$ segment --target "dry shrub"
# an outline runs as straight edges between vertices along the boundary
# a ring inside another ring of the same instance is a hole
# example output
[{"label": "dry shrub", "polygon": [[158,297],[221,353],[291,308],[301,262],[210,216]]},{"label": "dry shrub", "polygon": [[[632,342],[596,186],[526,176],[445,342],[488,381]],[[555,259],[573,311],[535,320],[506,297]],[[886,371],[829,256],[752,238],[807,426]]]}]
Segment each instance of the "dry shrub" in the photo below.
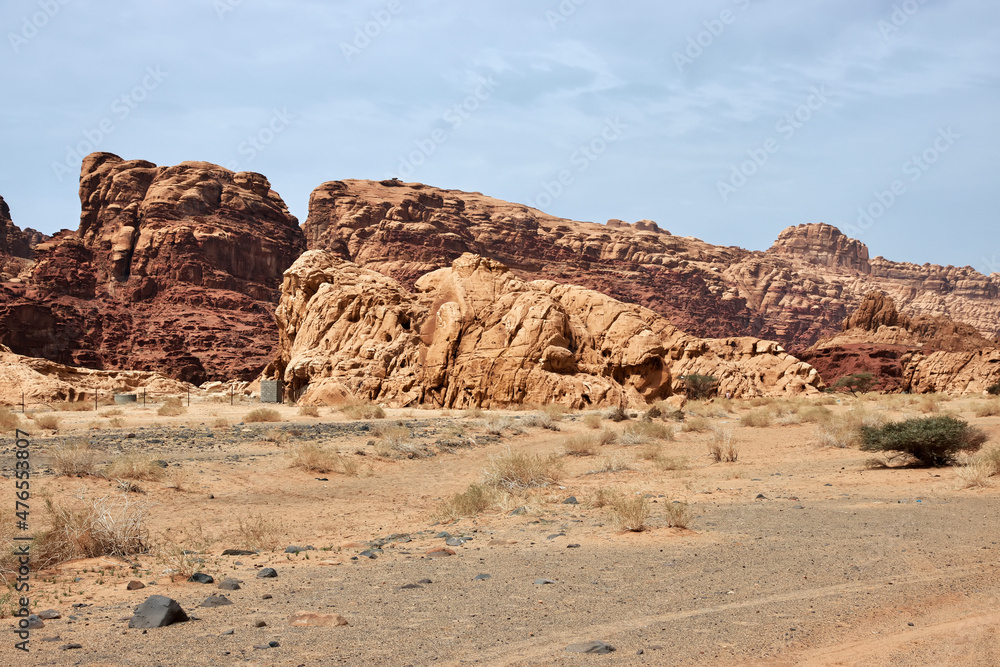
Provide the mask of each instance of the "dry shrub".
[{"label": "dry shrub", "polygon": [[33,549],[39,557],[36,563],[45,567],[76,558],[90,558],[104,556],[125,557],[148,552],[149,533],[146,526],[149,504],[143,500],[131,498],[126,495],[107,495],[91,498],[80,493],[72,503],[46,503],[51,517],[51,529],[36,538],[36,545]]},{"label": "dry shrub", "polygon": [[484,414],[483,410],[479,408],[471,408],[463,411],[462,416],[464,418],[470,418],[479,419],[483,418]]},{"label": "dry shrub", "polygon": [[123,417],[111,417],[108,421],[110,426],[114,428],[120,428],[124,427],[126,423]]},{"label": "dry shrub", "polygon": [[529,428],[533,427],[556,431],[560,430],[556,422],[560,419],[554,419],[546,413],[530,415],[520,422],[524,427]]},{"label": "dry shrub", "polygon": [[798,414],[799,420],[803,423],[825,423],[831,419],[833,415],[832,411],[825,407],[821,406],[810,406],[802,409]]},{"label": "dry shrub", "polygon": [[675,434],[674,428],[667,424],[655,422],[638,422],[640,423],[630,424],[625,428],[625,432],[632,430],[645,436],[652,439],[664,441],[673,441]]},{"label": "dry shrub", "polygon": [[237,538],[240,542],[238,548],[249,550],[272,550],[278,545],[281,535],[279,524],[271,519],[269,515],[262,512],[253,512],[237,518]]},{"label": "dry shrub", "polygon": [[618,423],[617,422],[625,421],[629,419],[627,412],[620,406],[610,409],[605,416],[608,420]]},{"label": "dry shrub", "polygon": [[212,424],[213,428],[226,428],[230,426],[229,421],[221,417],[214,420]]},{"label": "dry shrub", "polygon": [[975,406],[974,411],[976,417],[982,418],[1000,415],[1000,400],[995,399],[979,403]]},{"label": "dry shrub", "polygon": [[989,450],[983,451],[968,460],[966,464],[956,469],[959,482],[958,488],[984,488],[990,485],[990,478],[1000,475],[1000,447],[994,447]]},{"label": "dry shrub", "polygon": [[614,489],[603,487],[596,489],[593,496],[588,501],[588,505],[592,508],[602,508],[610,505],[616,498],[620,497],[621,493]]},{"label": "dry shrub", "polygon": [[609,506],[609,512],[611,523],[617,530],[625,532],[642,532],[648,528],[647,521],[650,514],[650,509],[647,500],[640,494],[623,494],[613,500]]},{"label": "dry shrub", "polygon": [[688,411],[697,416],[705,418],[721,418],[729,416],[729,412],[722,405],[717,402],[712,402],[702,401],[689,404]]},{"label": "dry shrub", "polygon": [[709,451],[715,463],[732,463],[738,460],[739,452],[734,440],[734,433],[732,429],[728,428],[718,428],[713,431],[712,439],[709,445]]},{"label": "dry shrub", "polygon": [[0,406],[0,428],[8,431],[16,429],[20,427],[21,423],[20,417],[14,413],[6,406]]},{"label": "dry shrub", "polygon": [[554,422],[562,421],[562,418],[570,411],[567,407],[560,404],[551,403],[543,406],[543,413],[549,417]]},{"label": "dry shrub", "polygon": [[815,405],[822,406],[833,405],[837,404],[837,398],[831,395],[827,394],[810,400],[811,403]]},{"label": "dry shrub", "polygon": [[307,471],[319,473],[340,472],[347,476],[357,476],[360,471],[360,466],[356,461],[337,452],[332,452],[316,444],[308,443],[298,448],[291,456],[291,467],[299,468]]},{"label": "dry shrub", "polygon": [[877,427],[885,423],[886,419],[882,413],[869,410],[864,404],[859,402],[849,411],[833,415],[826,422],[820,423],[817,432],[821,446],[843,448],[858,446],[861,442],[860,438],[861,428],[865,426]]},{"label": "dry shrub", "polygon": [[314,406],[301,406],[298,411],[298,414],[301,416],[317,418],[320,416],[318,407]]},{"label": "dry shrub", "polygon": [[186,413],[186,408],[180,405],[176,405],[168,402],[164,404],[156,411],[159,416],[178,416]]},{"label": "dry shrub", "polygon": [[66,401],[53,404],[53,409],[57,411],[68,412],[90,411],[92,403],[88,401],[80,401]]},{"label": "dry shrub", "polygon": [[703,432],[711,429],[711,424],[708,419],[700,416],[695,416],[686,419],[682,427],[682,431],[687,432]]},{"label": "dry shrub", "polygon": [[518,421],[511,417],[492,415],[485,420],[485,429],[487,434],[497,436],[501,436],[508,431],[513,435],[523,434],[525,431]]},{"label": "dry shrub", "polygon": [[626,427],[626,429],[617,437],[617,443],[624,446],[634,446],[647,444],[650,440],[648,436],[637,430]]},{"label": "dry shrub", "polygon": [[166,474],[167,478],[165,486],[179,492],[187,491],[189,487],[190,478],[187,470],[178,466],[173,468]]},{"label": "dry shrub", "polygon": [[90,475],[94,474],[100,453],[92,447],[90,442],[85,439],[80,438],[67,441],[53,448],[51,452],[51,465],[58,475],[75,476]]},{"label": "dry shrub", "polygon": [[601,461],[600,466],[596,469],[587,472],[591,474],[613,473],[632,470],[631,464],[633,460],[622,454],[616,453],[605,456]]},{"label": "dry shrub", "polygon": [[665,515],[667,527],[687,528],[692,517],[689,503],[682,501],[674,501],[665,505]]},{"label": "dry shrub", "polygon": [[373,429],[373,433],[378,439],[375,445],[376,454],[386,458],[395,458],[401,456],[405,456],[409,458],[414,458],[421,455],[421,450],[413,441],[413,436],[409,428],[400,424],[379,424]]},{"label": "dry shrub", "polygon": [[639,457],[643,460],[652,461],[662,456],[662,446],[658,443],[652,442],[654,443],[649,443],[641,448],[639,452]]},{"label": "dry shrub", "polygon": [[248,423],[277,422],[282,421],[280,413],[278,410],[270,408],[257,408],[243,416],[243,422]]},{"label": "dry shrub", "polygon": [[339,408],[342,414],[349,419],[356,420],[362,420],[383,419],[385,415],[384,409],[377,405],[365,404],[353,404],[343,406]]},{"label": "dry shrub", "polygon": [[102,417],[108,418],[112,417],[124,415],[124,410],[120,408],[114,408],[116,409],[106,410],[100,413],[101,418]]},{"label": "dry shrub", "polygon": [[563,445],[566,455],[573,456],[593,456],[599,453],[601,446],[599,439],[595,436],[591,435],[579,435],[568,438],[564,441]]},{"label": "dry shrub", "polygon": [[773,419],[772,413],[768,410],[764,409],[755,409],[741,416],[739,422],[741,426],[762,428],[771,426]]},{"label": "dry shrub", "polygon": [[558,481],[562,473],[562,464],[558,457],[553,455],[545,456],[520,452],[513,452],[508,448],[504,453],[490,456],[483,477],[483,483],[489,487],[512,490],[546,487]]},{"label": "dry shrub", "polygon": [[44,429],[55,431],[59,429],[60,422],[59,418],[54,415],[48,414],[44,414],[42,415],[36,415],[34,421],[37,426]]},{"label": "dry shrub", "polygon": [[582,418],[583,424],[589,428],[595,430],[600,428],[603,420],[600,414],[596,413],[587,413]]},{"label": "dry shrub", "polygon": [[939,412],[942,398],[939,394],[927,394],[920,396],[917,408],[923,413],[934,413]]},{"label": "dry shrub", "polygon": [[138,454],[127,454],[116,458],[106,467],[105,476],[110,479],[157,481],[164,477],[164,470],[156,463],[155,459],[149,456]]},{"label": "dry shrub", "polygon": [[654,465],[659,469],[665,471],[679,471],[686,470],[690,467],[686,457],[673,457],[661,455],[654,458],[653,461]]},{"label": "dry shrub", "polygon": [[466,517],[474,517],[493,506],[497,501],[497,490],[480,484],[472,484],[465,491],[455,494],[440,503],[435,512],[435,517],[439,520],[454,521]]},{"label": "dry shrub", "polygon": [[614,444],[618,438],[618,434],[614,431],[608,428],[603,428],[596,434],[599,442],[603,446]]}]

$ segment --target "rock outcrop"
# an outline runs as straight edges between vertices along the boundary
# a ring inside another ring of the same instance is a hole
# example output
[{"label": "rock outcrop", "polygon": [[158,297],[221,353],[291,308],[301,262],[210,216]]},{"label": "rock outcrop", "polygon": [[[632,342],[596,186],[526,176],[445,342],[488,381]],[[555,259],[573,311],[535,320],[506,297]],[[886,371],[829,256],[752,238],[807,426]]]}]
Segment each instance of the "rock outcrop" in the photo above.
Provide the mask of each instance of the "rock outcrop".
[{"label": "rock outcrop", "polygon": [[853,314],[843,322],[841,333],[824,340],[802,353],[802,358],[817,368],[826,383],[832,384],[841,377],[856,373],[872,373],[878,390],[918,393],[939,392],[965,394],[978,394],[1000,380],[1000,345],[983,336],[972,326],[943,317],[924,315],[908,317],[899,313],[892,298],[881,292],[874,292],[867,295]]},{"label": "rock outcrop", "polygon": [[906,315],[939,315],[972,325],[990,339],[1000,334],[1000,275],[985,276],[968,267],[919,266],[869,257],[869,248],[827,224],[798,225],[784,230],[766,253],[716,246],[691,237],[676,237],[648,219],[631,224],[615,219],[604,225],[560,219],[532,208],[470,193],[399,182],[343,180],[325,183],[313,192],[304,229],[311,249],[323,249],[401,281],[407,287],[427,271],[447,266],[462,253],[471,252],[501,261],[523,280],[548,279],[581,285],[656,311],[683,330],[702,337],[745,335],[774,340],[796,352],[838,332],[842,321],[873,289],[887,292]]},{"label": "rock outcrop", "polygon": [[31,259],[35,256],[31,237],[16,226],[12,220],[9,207],[5,200],[0,195],[0,280],[5,281],[14,279],[31,266]]},{"label": "rock outcrop", "polygon": [[80,189],[82,209],[79,231],[65,231],[35,248],[37,260],[26,286],[6,284],[0,295],[0,341],[18,353],[96,369],[156,370],[175,378],[196,383],[233,378],[253,379],[270,360],[278,334],[272,317],[283,273],[306,247],[298,222],[262,175],[248,172],[237,173],[205,162],[188,162],[164,168],[142,160],[127,161],[108,153],[94,153],[83,161]]},{"label": "rock outcrop", "polygon": [[10,405],[20,405],[23,399],[26,408],[58,402],[92,401],[99,395],[105,399],[116,393],[133,393],[143,390],[159,398],[165,394],[182,395],[191,390],[198,391],[189,384],[168,378],[159,373],[140,371],[102,371],[62,365],[43,359],[18,355],[5,346],[0,345],[0,403]]},{"label": "rock outcrop", "polygon": [[285,273],[281,300],[276,312],[280,336],[277,358],[267,373],[284,379],[293,393],[308,402],[328,395],[366,400],[399,406],[423,404],[447,407],[500,407],[513,404],[554,402],[574,407],[643,404],[678,393],[687,373],[711,374],[720,379],[718,391],[739,396],[816,392],[819,380],[815,370],[786,353],[775,343],[749,338],[705,340],[686,335],[650,309],[617,301],[597,291],[547,280],[524,281],[499,262],[466,252],[449,265],[413,280],[413,291],[395,279],[322,251],[309,251]]}]

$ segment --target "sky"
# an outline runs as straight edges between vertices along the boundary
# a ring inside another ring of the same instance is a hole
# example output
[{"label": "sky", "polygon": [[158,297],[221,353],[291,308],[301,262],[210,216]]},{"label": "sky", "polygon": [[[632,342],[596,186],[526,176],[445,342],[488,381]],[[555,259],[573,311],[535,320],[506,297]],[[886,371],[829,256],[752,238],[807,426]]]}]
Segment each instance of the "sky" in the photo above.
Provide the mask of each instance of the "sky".
[{"label": "sky", "polygon": [[823,221],[868,244],[872,257],[1000,271],[1000,227],[997,214],[1000,90],[1000,3],[987,0],[711,0],[696,2],[565,0],[466,1],[404,0],[329,2],[306,0],[4,0],[0,13],[0,117],[0,190],[17,225],[49,232],[79,226],[78,178],[82,157],[95,149],[166,166],[196,159],[264,174],[302,223],[311,191],[326,180],[399,178],[533,205],[553,215],[587,221],[651,219],[674,234],[763,251],[789,225]]}]

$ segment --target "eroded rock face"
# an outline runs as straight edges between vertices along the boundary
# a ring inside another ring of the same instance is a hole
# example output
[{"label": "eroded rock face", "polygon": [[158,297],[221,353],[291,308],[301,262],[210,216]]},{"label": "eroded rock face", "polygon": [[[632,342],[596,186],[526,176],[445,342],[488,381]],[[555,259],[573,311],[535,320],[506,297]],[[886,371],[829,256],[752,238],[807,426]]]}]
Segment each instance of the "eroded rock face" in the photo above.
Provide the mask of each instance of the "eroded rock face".
[{"label": "eroded rock face", "polygon": [[883,391],[908,391],[914,393],[980,393],[1000,379],[1000,346],[983,336],[972,326],[943,317],[920,315],[910,318],[900,314],[892,298],[880,291],[866,296],[854,314],[843,322],[842,332],[821,342],[802,353],[802,358],[817,368],[826,383],[831,384],[841,377],[856,373],[870,373],[875,376],[877,388]]},{"label": "eroded rock face", "polygon": [[574,407],[643,404],[678,393],[686,373],[710,374],[720,379],[720,392],[737,396],[815,392],[819,377],[811,367],[784,353],[777,344],[750,338],[703,340],[687,335],[647,308],[620,302],[596,291],[546,280],[524,281],[501,263],[466,252],[448,266],[415,279],[413,292],[396,280],[323,251],[309,251],[286,272],[276,316],[281,336],[277,358],[268,372],[284,379],[295,394],[307,388],[306,402],[324,396],[351,397],[400,406],[422,404],[449,407],[497,407],[528,402],[565,404]]},{"label": "eroded rock face", "polygon": [[248,172],[235,173],[210,163],[187,162],[171,167],[159,167],[143,160],[126,161],[109,153],[94,153],[83,161],[80,189],[82,213],[78,232],[63,232],[36,247],[37,259],[27,287],[10,289],[0,305],[0,341],[20,353],[93,368],[156,370],[190,382],[256,377],[271,358],[277,334],[273,319],[282,273],[306,247],[298,223],[262,175]]},{"label": "eroded rock face", "polygon": [[325,183],[314,191],[304,229],[311,249],[323,249],[394,278],[409,286],[426,272],[447,266],[466,251],[500,260],[522,279],[547,279],[581,285],[658,312],[675,325],[700,337],[744,335],[774,340],[796,352],[838,332],[843,319],[873,290],[886,291],[908,317],[924,313],[970,324],[990,339],[1000,334],[1000,275],[986,277],[967,267],[918,266],[869,257],[869,248],[827,224],[798,225],[784,230],[766,253],[715,246],[690,237],[675,237],[648,219],[631,224],[614,219],[603,225],[561,219],[530,208],[481,195],[395,181],[380,182],[348,180]]}]

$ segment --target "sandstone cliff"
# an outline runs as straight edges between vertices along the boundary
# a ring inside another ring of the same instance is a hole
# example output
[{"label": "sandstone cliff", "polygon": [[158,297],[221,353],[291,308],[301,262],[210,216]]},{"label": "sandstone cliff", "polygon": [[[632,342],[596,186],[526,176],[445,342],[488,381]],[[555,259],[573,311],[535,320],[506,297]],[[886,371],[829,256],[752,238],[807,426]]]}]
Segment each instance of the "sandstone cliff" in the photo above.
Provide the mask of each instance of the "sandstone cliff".
[{"label": "sandstone cliff", "polygon": [[819,381],[815,370],[783,352],[777,344],[750,338],[705,340],[686,335],[650,309],[620,302],[598,292],[548,280],[524,281],[499,262],[466,252],[449,265],[413,280],[413,291],[395,279],[321,251],[309,251],[285,273],[281,300],[276,312],[280,336],[277,358],[268,372],[285,380],[295,395],[308,388],[303,401],[317,401],[328,395],[369,400],[400,406],[423,404],[448,407],[499,407],[513,404],[554,402],[574,407],[643,404],[678,393],[686,373],[712,374],[720,379],[719,391],[739,396],[815,392]]},{"label": "sandstone cliff", "polygon": [[306,247],[298,223],[262,175],[248,172],[235,173],[207,162],[187,162],[171,167],[159,167],[143,160],[126,161],[109,153],[94,153],[83,161],[80,188],[82,211],[78,232],[63,232],[36,247],[37,260],[26,286],[7,284],[0,293],[0,341],[18,353],[91,368],[154,370],[191,382],[255,377],[270,360],[277,334],[273,319],[282,273]]},{"label": "sandstone cliff", "polygon": [[31,237],[16,226],[12,220],[9,207],[5,200],[0,195],[0,280],[6,281],[14,279],[31,265],[31,259],[35,256]]},{"label": "sandstone cliff", "polygon": [[869,248],[827,224],[806,224],[785,229],[769,251],[757,252],[708,244],[692,237],[676,237],[649,220],[630,225],[615,219],[604,225],[560,219],[528,207],[470,193],[399,182],[343,180],[325,183],[313,192],[304,229],[310,249],[323,249],[411,285],[420,274],[447,266],[465,251],[500,260],[522,279],[544,278],[586,286],[623,301],[651,308],[682,329],[703,337],[747,335],[776,340],[792,351],[801,350],[839,331],[840,323],[872,289],[890,293],[904,313],[944,316],[972,325],[990,339],[1000,334],[1000,275],[986,277],[967,267],[918,266],[869,257]]},{"label": "sandstone cliff", "polygon": [[907,391],[913,393],[939,392],[965,394],[978,394],[1000,380],[1000,346],[983,336],[972,326],[939,316],[923,315],[908,317],[899,313],[892,298],[882,292],[874,292],[867,295],[853,315],[842,323],[842,332],[802,352],[802,358],[815,366],[827,383],[831,384],[841,377],[855,373],[867,372],[875,376],[877,388],[884,391]]}]

